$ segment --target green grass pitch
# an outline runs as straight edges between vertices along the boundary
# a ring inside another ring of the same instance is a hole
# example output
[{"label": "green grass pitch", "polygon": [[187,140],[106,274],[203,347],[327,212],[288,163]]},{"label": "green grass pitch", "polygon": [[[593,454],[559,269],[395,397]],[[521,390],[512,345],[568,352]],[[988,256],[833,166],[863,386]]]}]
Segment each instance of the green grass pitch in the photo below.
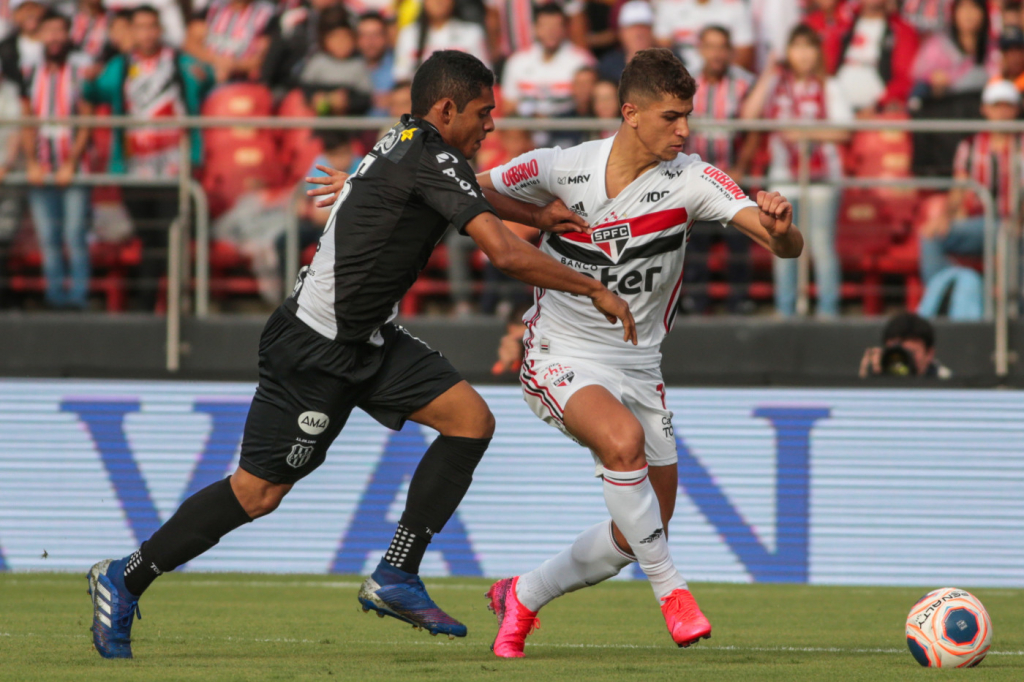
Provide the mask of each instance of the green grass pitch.
[{"label": "green grass pitch", "polygon": [[612,680],[827,680],[910,680],[952,674],[972,679],[1024,680],[1024,590],[976,589],[995,622],[991,653],[978,669],[952,672],[921,669],[906,649],[902,628],[907,611],[926,589],[765,585],[695,584],[692,589],[714,626],[714,637],[684,651],[673,646],[650,590],[645,582],[612,582],[567,596],[544,608],[541,627],[529,640],[526,660],[498,660],[488,650],[497,627],[483,597],[490,580],[430,579],[426,584],[439,604],[468,625],[469,637],[454,641],[432,637],[395,620],[362,613],[356,601],[358,577],[200,574],[169,575],[159,580],[141,602],[143,619],[135,624],[134,661],[104,661],[91,649],[91,610],[84,576],[64,574],[0,574],[0,680],[147,680],[373,680],[378,682],[432,680],[571,680],[581,682]]}]

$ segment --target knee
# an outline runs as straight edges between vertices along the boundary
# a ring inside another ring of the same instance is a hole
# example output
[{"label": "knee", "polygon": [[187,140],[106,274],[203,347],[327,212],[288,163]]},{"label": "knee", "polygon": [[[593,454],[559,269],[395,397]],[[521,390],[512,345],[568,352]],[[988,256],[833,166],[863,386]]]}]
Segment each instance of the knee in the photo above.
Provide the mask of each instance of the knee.
[{"label": "knee", "polygon": [[624,428],[616,429],[609,433],[604,441],[605,445],[599,454],[605,467],[614,471],[636,471],[646,466],[644,433],[639,423],[634,423]]},{"label": "knee", "polygon": [[486,405],[479,411],[479,415],[466,426],[471,434],[465,437],[481,439],[489,439],[493,437],[496,423],[494,415]]},{"label": "knee", "polygon": [[493,414],[482,400],[480,405],[466,411],[457,422],[447,428],[443,427],[439,429],[442,435],[456,437],[479,439],[492,439],[495,429],[495,419]]},{"label": "knee", "polygon": [[248,515],[253,519],[268,515],[278,508],[291,486],[275,485],[250,498],[242,505]]},{"label": "knee", "polygon": [[247,477],[243,480],[240,476],[232,476],[232,488],[239,503],[252,520],[269,514],[278,508],[286,494],[290,491],[293,485],[273,483],[252,477]]}]

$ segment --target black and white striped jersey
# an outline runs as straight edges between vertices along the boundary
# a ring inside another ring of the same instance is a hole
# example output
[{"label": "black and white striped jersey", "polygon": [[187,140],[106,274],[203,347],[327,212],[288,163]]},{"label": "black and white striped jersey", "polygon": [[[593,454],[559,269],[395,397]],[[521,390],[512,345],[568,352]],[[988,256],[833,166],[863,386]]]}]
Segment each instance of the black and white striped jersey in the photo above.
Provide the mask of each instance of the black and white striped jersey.
[{"label": "black and white striped jersey", "polygon": [[378,328],[395,317],[400,299],[409,290],[450,224],[463,233],[467,223],[484,211],[494,211],[485,198],[466,159],[457,149],[445,143],[437,129],[427,122],[407,115],[379,141],[346,182],[333,207],[311,265],[301,271],[293,293],[285,304],[297,317],[325,337],[346,343],[379,342]]}]

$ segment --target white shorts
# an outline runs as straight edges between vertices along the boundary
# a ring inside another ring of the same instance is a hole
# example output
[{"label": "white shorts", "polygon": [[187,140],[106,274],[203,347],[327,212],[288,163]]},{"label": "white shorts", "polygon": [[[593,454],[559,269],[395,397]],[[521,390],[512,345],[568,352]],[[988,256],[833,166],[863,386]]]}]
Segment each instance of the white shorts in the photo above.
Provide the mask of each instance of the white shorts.
[{"label": "white shorts", "polygon": [[[585,386],[598,385],[605,388],[633,413],[643,426],[645,437],[645,453],[648,464],[652,466],[665,466],[677,464],[678,458],[672,422],[673,413],[666,408],[664,383],[659,369],[615,369],[591,361],[558,357],[525,360],[520,375],[525,400],[535,414],[548,424],[557,428],[574,441],[579,442],[566,429],[562,421],[564,408],[574,393]],[[600,473],[600,462],[595,454],[594,458]]]}]

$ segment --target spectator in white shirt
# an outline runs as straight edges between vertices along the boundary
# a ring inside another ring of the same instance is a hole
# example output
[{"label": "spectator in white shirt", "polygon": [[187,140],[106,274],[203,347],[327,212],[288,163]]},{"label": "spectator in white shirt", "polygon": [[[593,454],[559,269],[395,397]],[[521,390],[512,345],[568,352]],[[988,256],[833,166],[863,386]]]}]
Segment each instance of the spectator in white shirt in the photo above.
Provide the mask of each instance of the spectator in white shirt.
[{"label": "spectator in white shirt", "polygon": [[581,68],[594,66],[594,58],[590,53],[570,43],[567,38],[567,16],[558,4],[548,3],[535,9],[535,30],[536,41],[532,47],[513,54],[506,63],[502,81],[505,115],[528,117],[551,117],[569,115],[574,110],[573,89],[573,79]]},{"label": "spectator in white shirt", "polygon": [[753,20],[750,8],[744,0],[661,0],[655,3],[655,37],[659,45],[672,49],[679,55],[691,73],[698,73],[702,67],[698,46],[699,35],[705,27],[713,25],[727,27],[731,34],[736,64],[749,71],[754,70],[755,44]]},{"label": "spectator in white shirt", "polygon": [[424,0],[419,18],[416,22],[408,25],[400,31],[396,44],[393,75],[395,81],[411,80],[419,65],[436,51],[452,49],[469,53],[477,57],[489,66],[488,57],[489,51],[484,30],[480,25],[455,18],[455,0]]}]

